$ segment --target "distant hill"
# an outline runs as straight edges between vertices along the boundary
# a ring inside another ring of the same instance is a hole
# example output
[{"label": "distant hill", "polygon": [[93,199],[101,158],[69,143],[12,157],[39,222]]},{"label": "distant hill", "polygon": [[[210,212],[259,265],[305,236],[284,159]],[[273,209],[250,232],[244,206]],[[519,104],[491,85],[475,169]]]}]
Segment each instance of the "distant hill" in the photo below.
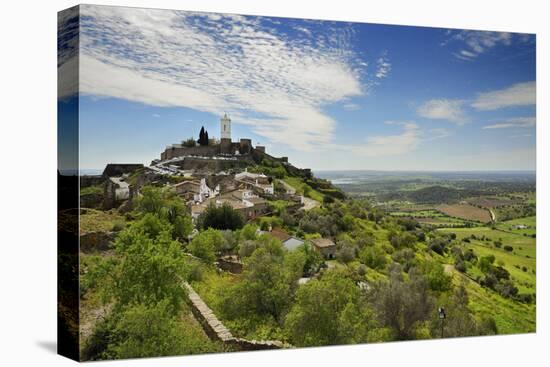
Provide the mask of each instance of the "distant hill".
[{"label": "distant hill", "polygon": [[383,201],[400,200],[405,200],[420,203],[431,203],[454,202],[463,200],[469,197],[481,194],[480,190],[460,189],[438,185],[433,185],[415,190],[390,192],[379,195],[379,200]]}]

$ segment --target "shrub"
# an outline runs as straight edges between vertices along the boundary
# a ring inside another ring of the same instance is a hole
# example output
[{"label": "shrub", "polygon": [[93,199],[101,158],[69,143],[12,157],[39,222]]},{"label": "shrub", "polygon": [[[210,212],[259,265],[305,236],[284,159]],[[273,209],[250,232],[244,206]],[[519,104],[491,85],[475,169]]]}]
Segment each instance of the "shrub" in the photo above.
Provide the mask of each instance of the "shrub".
[{"label": "shrub", "polygon": [[361,261],[369,267],[373,269],[383,269],[386,265],[387,261],[386,257],[386,253],[379,247],[375,246],[366,247],[361,251],[360,256]]},{"label": "shrub", "polygon": [[513,251],[513,247],[509,245],[506,245],[502,248],[506,251],[511,252]]},{"label": "shrub", "polygon": [[455,264],[455,268],[460,272],[465,273],[467,269],[466,264],[464,261],[461,260],[456,263]]},{"label": "shrub", "polygon": [[495,287],[495,290],[501,294],[502,296],[511,298],[512,297],[516,296],[518,292],[518,288],[514,286],[513,282],[509,280],[499,282]]},{"label": "shrub", "polygon": [[431,262],[426,264],[425,275],[430,288],[435,291],[444,292],[450,289],[452,285],[452,276],[445,273],[444,268],[441,264],[435,262]]},{"label": "shrub", "polygon": [[259,246],[255,241],[251,240],[246,240],[239,245],[239,250],[238,252],[240,257],[244,259],[252,255],[252,254]]},{"label": "shrub", "polygon": [[343,263],[347,264],[348,263],[354,260],[356,256],[356,247],[348,242],[344,242],[344,243],[340,245],[340,247],[336,253],[336,258]]},{"label": "shrub", "polygon": [[195,147],[197,144],[196,140],[193,138],[191,137],[186,140],[182,141],[182,145],[186,147]]},{"label": "shrub", "polygon": [[415,253],[413,250],[407,248],[405,249],[399,250],[392,254],[392,259],[402,265],[405,272],[408,272],[410,268],[414,266],[416,264]]},{"label": "shrub", "polygon": [[367,268],[364,264],[360,264],[357,268],[357,274],[361,276],[365,276],[367,272]]},{"label": "shrub", "polygon": [[214,262],[216,256],[216,252],[220,250],[225,242],[224,238],[220,232],[211,228],[207,230],[202,232],[195,236],[187,248],[193,255],[202,259],[208,262]]},{"label": "shrub", "polygon": [[212,202],[203,213],[199,217],[197,221],[199,227],[203,229],[212,228],[224,230],[234,230],[242,228],[245,222],[243,216],[237,211],[232,208],[229,204],[225,203],[222,206],[218,207]]}]

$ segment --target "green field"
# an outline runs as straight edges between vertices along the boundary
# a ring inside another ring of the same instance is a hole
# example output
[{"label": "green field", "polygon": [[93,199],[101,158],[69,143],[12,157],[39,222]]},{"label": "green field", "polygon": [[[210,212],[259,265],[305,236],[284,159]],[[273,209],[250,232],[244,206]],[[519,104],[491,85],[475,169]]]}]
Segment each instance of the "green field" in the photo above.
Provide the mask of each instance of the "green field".
[{"label": "green field", "polygon": [[[531,217],[520,218],[502,222],[497,225],[497,228],[517,234],[531,236],[536,234],[536,216],[529,216]],[[514,228],[512,227],[517,225],[525,225],[529,227],[525,229],[521,229]]]},{"label": "green field", "polygon": [[452,226],[464,226],[467,222],[461,219],[457,218],[453,218],[446,215],[434,209],[422,209],[416,210],[406,209],[402,209],[395,211],[389,212],[390,215],[394,217],[409,217],[413,218],[422,224],[430,225],[439,227]]},{"label": "green field", "polygon": [[[479,238],[484,236],[490,239],[490,241],[485,241],[485,245],[491,245],[493,241],[501,241],[504,246],[509,245],[513,247],[513,253],[527,258],[536,259],[536,241],[534,238],[525,236],[518,234],[503,231],[496,229],[492,229],[488,227],[474,227],[472,228],[450,228],[438,229],[442,232],[456,233],[458,239],[463,239],[471,236],[472,234]],[[499,249],[492,247],[496,250],[500,250]]]},{"label": "green field", "polygon": [[[520,293],[536,293],[536,250],[535,239],[521,235],[492,229],[485,227],[477,227],[475,228],[443,229],[439,231],[456,233],[458,239],[468,238],[473,234],[477,239],[470,239],[470,243],[464,243],[465,246],[474,250],[478,257],[492,255],[494,255],[496,259],[495,263],[500,264],[509,272]],[[481,275],[474,269],[468,271],[471,276]],[[493,241],[502,241],[502,248],[497,248]],[[503,249],[507,245],[513,246],[513,251],[507,251]],[[490,240],[481,240],[484,237]]]},{"label": "green field", "polygon": [[500,334],[511,334],[529,332],[536,332],[536,305],[519,303],[513,300],[502,297],[492,290],[485,288],[461,274],[455,271],[453,278],[456,285],[463,284],[466,286],[470,298],[470,302],[469,306],[476,315],[492,315],[496,322]]}]

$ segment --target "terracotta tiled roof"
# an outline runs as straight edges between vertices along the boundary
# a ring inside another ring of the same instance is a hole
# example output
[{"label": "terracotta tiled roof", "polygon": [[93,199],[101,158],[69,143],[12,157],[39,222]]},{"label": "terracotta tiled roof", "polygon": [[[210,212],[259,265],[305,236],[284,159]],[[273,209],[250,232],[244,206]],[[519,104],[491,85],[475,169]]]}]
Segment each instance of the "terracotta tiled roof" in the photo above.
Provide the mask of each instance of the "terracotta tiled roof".
[{"label": "terracotta tiled roof", "polygon": [[321,248],[325,248],[329,247],[336,246],[334,242],[330,239],[326,238],[318,238],[316,239],[312,239],[311,241],[316,247]]},{"label": "terracotta tiled roof", "polygon": [[291,238],[291,236],[287,233],[281,230],[277,229],[273,229],[270,233],[272,236],[278,239],[283,242]]}]

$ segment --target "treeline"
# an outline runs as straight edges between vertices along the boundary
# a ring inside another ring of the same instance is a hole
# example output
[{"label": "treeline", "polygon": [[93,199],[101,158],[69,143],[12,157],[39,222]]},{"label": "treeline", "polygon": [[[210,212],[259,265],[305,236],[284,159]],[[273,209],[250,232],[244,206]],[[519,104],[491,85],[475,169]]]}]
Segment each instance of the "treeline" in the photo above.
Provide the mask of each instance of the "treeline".
[{"label": "treeline", "polygon": [[482,195],[484,192],[477,190],[468,190],[436,185],[434,186],[425,187],[417,190],[405,191],[401,191],[393,193],[388,193],[379,195],[379,201],[386,201],[397,200],[404,201],[410,201],[418,203],[430,203],[432,204],[446,202],[456,202],[473,196]]}]

